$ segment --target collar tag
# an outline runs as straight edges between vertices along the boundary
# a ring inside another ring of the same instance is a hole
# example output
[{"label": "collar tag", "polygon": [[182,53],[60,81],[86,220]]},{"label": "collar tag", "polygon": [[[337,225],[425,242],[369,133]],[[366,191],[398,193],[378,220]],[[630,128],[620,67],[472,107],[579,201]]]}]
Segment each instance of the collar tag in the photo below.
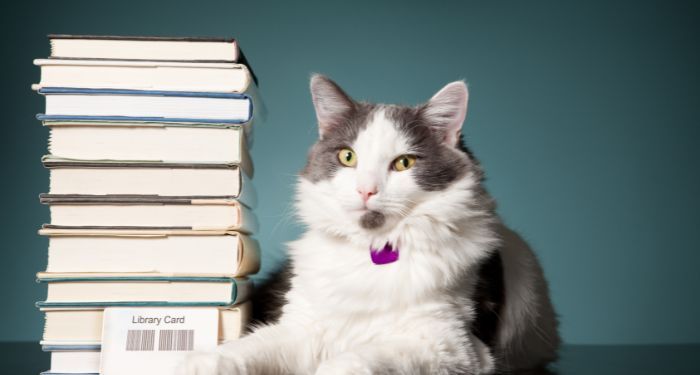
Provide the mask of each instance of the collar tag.
[{"label": "collar tag", "polygon": [[397,261],[399,257],[399,248],[394,248],[391,244],[387,242],[382,249],[375,249],[370,246],[370,253],[372,262],[377,265],[382,265],[392,263]]}]

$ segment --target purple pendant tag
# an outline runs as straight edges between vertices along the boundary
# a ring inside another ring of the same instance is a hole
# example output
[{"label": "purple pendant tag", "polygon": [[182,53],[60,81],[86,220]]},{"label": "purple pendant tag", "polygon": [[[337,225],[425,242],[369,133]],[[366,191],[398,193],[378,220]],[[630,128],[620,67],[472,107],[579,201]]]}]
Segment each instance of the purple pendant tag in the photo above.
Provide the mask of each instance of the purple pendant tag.
[{"label": "purple pendant tag", "polygon": [[387,242],[381,250],[375,249],[370,246],[370,253],[372,262],[377,265],[381,265],[385,264],[392,263],[398,260],[399,256],[399,248],[393,248],[390,243]]}]

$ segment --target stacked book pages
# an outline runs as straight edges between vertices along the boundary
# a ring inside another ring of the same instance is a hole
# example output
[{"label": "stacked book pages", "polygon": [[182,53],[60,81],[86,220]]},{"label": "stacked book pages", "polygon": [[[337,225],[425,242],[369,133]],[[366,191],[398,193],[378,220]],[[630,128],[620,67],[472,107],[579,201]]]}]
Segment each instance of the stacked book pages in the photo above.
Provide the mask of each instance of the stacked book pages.
[{"label": "stacked book pages", "polygon": [[256,220],[250,209],[255,207],[255,195],[249,183],[254,171],[248,151],[251,139],[251,123],[258,111],[257,84],[234,39],[50,35],[51,57],[34,61],[41,69],[41,81],[32,87],[46,99],[46,109],[36,117],[50,130],[49,153],[41,159],[50,172],[50,190],[39,199],[50,208],[51,221],[38,232],[49,238],[48,267],[37,275],[38,281],[47,285],[47,299],[36,304],[46,316],[42,347],[51,353],[51,374],[99,374],[103,309],[111,307],[215,307],[219,310],[218,341],[235,340],[244,330],[252,308],[246,300],[252,287],[245,276],[258,272],[260,256],[257,242],[250,236],[256,232]]}]

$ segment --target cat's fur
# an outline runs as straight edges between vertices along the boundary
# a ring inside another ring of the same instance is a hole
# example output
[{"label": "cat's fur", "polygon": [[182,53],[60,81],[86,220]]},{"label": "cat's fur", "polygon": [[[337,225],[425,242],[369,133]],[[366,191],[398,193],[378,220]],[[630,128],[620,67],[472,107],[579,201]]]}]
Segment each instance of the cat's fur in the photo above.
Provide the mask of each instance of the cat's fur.
[{"label": "cat's fur", "polygon": [[[425,104],[415,107],[371,104],[352,100],[332,81],[316,74],[310,82],[321,137],[310,150],[308,163],[299,178],[297,200],[298,214],[309,230],[298,240],[290,244],[291,276],[281,315],[276,323],[260,326],[244,338],[224,344],[216,352],[193,354],[180,368],[180,374],[480,374],[538,368],[555,358],[559,342],[556,319],[543,273],[534,254],[519,236],[506,228],[496,215],[493,201],[483,187],[481,167],[461,141],[461,127],[467,113],[467,86],[461,81],[450,83]],[[377,266],[370,261],[369,247],[381,248],[387,241],[400,249],[398,262]],[[417,156],[416,164],[405,172],[390,169],[392,161],[403,153]],[[338,152],[348,146],[357,154],[357,166],[347,167],[338,162]],[[365,203],[358,191],[377,191]]]}]

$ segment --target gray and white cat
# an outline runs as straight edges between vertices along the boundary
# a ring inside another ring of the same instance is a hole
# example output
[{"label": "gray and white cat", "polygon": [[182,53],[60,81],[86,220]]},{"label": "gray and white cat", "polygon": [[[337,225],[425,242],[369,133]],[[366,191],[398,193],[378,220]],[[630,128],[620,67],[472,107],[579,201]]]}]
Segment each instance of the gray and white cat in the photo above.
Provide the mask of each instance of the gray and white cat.
[{"label": "gray and white cat", "polygon": [[226,343],[213,352],[192,354],[179,368],[181,374],[483,374],[540,368],[556,357],[559,340],[556,317],[548,295],[547,285],[536,257],[525,242],[502,224],[495,212],[495,204],[482,185],[483,175],[478,162],[462,143],[461,128],[467,113],[468,90],[462,81],[448,84],[424,104],[414,107],[355,102],[336,83],[317,74],[311,78],[311,92],[317,116],[320,136],[309,152],[307,164],[298,178],[297,211],[308,231],[289,245],[291,276],[279,318],[273,323],[260,326],[242,339]]}]

